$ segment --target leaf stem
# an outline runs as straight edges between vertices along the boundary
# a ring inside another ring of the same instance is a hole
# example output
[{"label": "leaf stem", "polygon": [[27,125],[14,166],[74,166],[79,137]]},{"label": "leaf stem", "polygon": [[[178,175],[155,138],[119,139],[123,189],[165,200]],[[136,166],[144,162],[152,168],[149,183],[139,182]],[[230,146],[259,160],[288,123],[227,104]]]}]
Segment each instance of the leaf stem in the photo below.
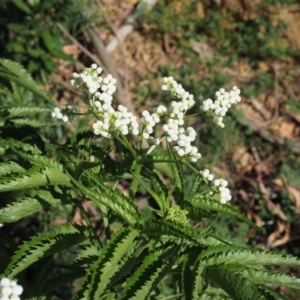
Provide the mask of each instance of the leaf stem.
[{"label": "leaf stem", "polygon": [[106,237],[106,241],[110,240],[111,238],[110,226],[108,216],[108,209],[105,205],[99,204],[100,209],[102,213],[103,222],[105,235]]},{"label": "leaf stem", "polygon": [[136,163],[135,166],[133,179],[131,184],[129,194],[131,199],[134,200],[134,197],[137,190],[137,188],[139,181],[138,179],[142,168],[142,163],[139,158],[134,162]]},{"label": "leaf stem", "polygon": [[134,149],[125,137],[125,136],[121,134],[119,135],[114,135],[115,138],[122,144],[127,148],[134,158],[136,161],[138,158],[138,156],[135,150]]},{"label": "leaf stem", "polygon": [[193,171],[197,174],[200,172],[189,163],[185,160],[180,161]]},{"label": "leaf stem", "polygon": [[103,246],[100,239],[97,235],[91,222],[91,221],[87,215],[87,214],[81,202],[80,201],[76,201],[82,215],[82,216],[86,223],[91,229],[96,238],[96,240],[98,243],[101,249],[102,247],[103,249]]},{"label": "leaf stem", "polygon": [[161,162],[168,162],[172,163],[177,162],[182,162],[182,160],[181,159],[177,160],[171,159],[148,159],[146,158],[142,160],[145,160],[143,161],[156,163]]}]

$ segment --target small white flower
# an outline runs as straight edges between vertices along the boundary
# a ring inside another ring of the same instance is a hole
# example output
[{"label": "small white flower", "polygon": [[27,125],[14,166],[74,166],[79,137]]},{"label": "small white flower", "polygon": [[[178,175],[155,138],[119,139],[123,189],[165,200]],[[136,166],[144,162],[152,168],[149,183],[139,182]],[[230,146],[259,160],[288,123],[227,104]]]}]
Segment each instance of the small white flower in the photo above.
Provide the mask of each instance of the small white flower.
[{"label": "small white flower", "polygon": [[13,299],[16,300],[20,300],[20,297],[18,297],[22,294],[23,290],[22,286],[18,285],[17,282],[12,280],[12,281],[8,278],[2,278],[0,281],[0,300],[4,300],[8,299],[9,300]]},{"label": "small white flower", "polygon": [[222,88],[218,91],[215,94],[217,99],[214,102],[210,99],[205,100],[200,108],[209,115],[212,116],[213,120],[214,123],[223,128],[225,127],[225,126],[223,122],[223,118],[226,114],[231,105],[236,104],[241,101],[241,97],[239,96],[240,92],[240,91],[235,85],[230,92],[226,92],[224,88]]}]

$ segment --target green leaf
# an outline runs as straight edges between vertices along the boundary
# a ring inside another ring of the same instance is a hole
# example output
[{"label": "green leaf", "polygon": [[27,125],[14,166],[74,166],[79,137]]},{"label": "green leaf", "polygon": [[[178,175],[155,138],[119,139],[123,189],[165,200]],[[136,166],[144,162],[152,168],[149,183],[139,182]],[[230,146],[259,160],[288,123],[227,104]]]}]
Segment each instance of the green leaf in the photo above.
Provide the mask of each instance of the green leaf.
[{"label": "green leaf", "polygon": [[198,194],[188,198],[187,201],[190,202],[192,206],[199,209],[203,209],[209,211],[214,211],[234,216],[250,225],[251,226],[260,231],[262,231],[262,229],[255,224],[250,220],[242,213],[229,204],[223,204],[213,199]]},{"label": "green leaf", "polygon": [[[172,236],[194,242],[195,244],[204,245],[208,245],[205,243],[211,244],[212,240],[203,236],[207,235],[207,231],[198,229],[179,223],[173,221],[163,220],[158,220],[153,219],[145,221],[142,231],[146,234],[150,236],[160,236],[165,235]],[[213,244],[217,243],[216,240]]]},{"label": "green leaf", "polygon": [[70,175],[71,179],[74,184],[85,196],[89,198],[97,204],[102,204],[106,206],[119,216],[123,220],[127,223],[133,226],[141,221],[140,219],[140,215],[136,206],[132,202],[129,198],[118,192],[113,190],[107,186],[101,181],[93,174],[89,172],[85,171],[85,175],[92,179],[96,184],[96,186],[99,191],[93,191],[92,189],[85,186],[83,184],[76,180]]},{"label": "green leaf", "polygon": [[268,295],[259,289],[258,286],[252,283],[238,274],[231,272],[224,266],[215,266],[205,269],[205,276],[211,280],[215,283],[221,288],[230,296],[234,299],[239,300],[276,300],[276,299]]},{"label": "green leaf", "polygon": [[[173,176],[172,175],[173,180],[173,184],[175,188],[175,195],[176,203],[179,204],[184,201],[184,189],[183,176],[180,164],[177,162],[175,162],[171,164]],[[178,158],[177,157],[174,152],[174,151],[169,142],[167,144],[168,148],[168,151],[172,159],[176,160]]]},{"label": "green leaf", "polygon": [[11,119],[9,120],[15,124],[20,125],[27,125],[38,128],[41,127],[47,127],[57,125],[53,122],[45,122],[34,119],[25,119],[21,118],[23,119]]},{"label": "green leaf", "polygon": [[[65,285],[69,283],[74,283],[74,281],[84,277],[85,275],[85,270],[83,269],[78,269],[72,271],[66,272],[61,275],[57,276],[46,281],[42,289],[42,294],[47,294],[53,290],[56,289],[61,286]],[[72,267],[71,265],[70,268]]]},{"label": "green leaf", "polygon": [[17,163],[13,161],[9,161],[1,163],[0,164],[0,177],[13,173],[21,173],[26,172],[26,169],[25,169]]},{"label": "green leaf", "polygon": [[30,189],[38,186],[51,185],[57,185],[55,184],[70,186],[70,180],[68,176],[63,173],[60,169],[56,168],[50,168],[46,167],[42,168],[38,167],[35,167],[30,170],[24,173],[14,176],[6,178],[2,178],[0,181],[0,192],[4,192],[16,190],[26,189]]},{"label": "green leaf", "polygon": [[20,106],[14,107],[2,107],[4,106],[0,107],[0,116],[5,116],[5,118],[12,118],[19,117],[23,117],[27,115],[42,113],[46,112],[49,113],[53,110],[49,109],[51,108],[37,107]]},{"label": "green leaf", "polygon": [[76,225],[68,224],[55,228],[51,233],[44,233],[33,237],[28,241],[24,242],[18,249],[13,256],[10,263],[6,269],[4,274],[12,278],[17,274],[24,270],[31,265],[36,262],[48,256],[52,255],[70,247],[81,243],[89,237],[90,233],[88,227]]},{"label": "green leaf", "polygon": [[200,254],[199,259],[201,262],[202,266],[210,266],[222,264],[233,264],[256,265],[300,265],[300,259],[295,257],[275,252],[267,252],[260,249],[227,245],[220,246],[212,246],[207,249]]},{"label": "green leaf", "polygon": [[191,300],[196,298],[193,298],[193,286],[194,278],[193,273],[190,266],[188,257],[186,256],[183,260],[182,264],[181,275],[181,282],[182,300]]},{"label": "green leaf", "polygon": [[22,0],[12,0],[12,1],[15,5],[16,6],[24,12],[28,14],[32,13],[31,12],[30,7]]},{"label": "green leaf", "polygon": [[86,245],[85,248],[80,251],[80,254],[79,252],[74,260],[74,264],[72,265],[79,266],[86,264],[91,264],[97,260],[101,251],[101,249],[99,249],[99,246],[93,245]]},{"label": "green leaf", "polygon": [[25,71],[21,65],[15,62],[5,59],[0,59],[0,77],[5,78],[3,79],[9,80],[27,89],[46,100],[52,102],[46,94],[46,93],[41,90],[38,86],[32,79],[30,75]]},{"label": "green leaf", "polygon": [[47,29],[43,31],[42,38],[44,44],[47,50],[50,52],[54,49],[56,44],[53,39],[52,35],[50,34],[49,29],[48,31]]},{"label": "green leaf", "polygon": [[202,300],[229,300],[233,299],[226,293],[221,289],[212,287],[208,287],[201,296],[195,299]]},{"label": "green leaf", "polygon": [[[159,160],[169,160],[171,159],[169,154],[164,152],[160,152],[156,151],[151,155],[151,159],[153,159],[154,160],[153,165],[153,169],[154,169],[164,174],[170,178],[173,179],[173,171],[170,163],[168,162],[159,162]],[[155,161],[156,159],[157,161],[157,162]]]},{"label": "green leaf", "polygon": [[32,145],[15,139],[10,138],[4,139],[0,138],[0,149],[6,150],[9,149],[13,149],[14,151],[19,150],[23,151],[24,152],[29,152],[32,154],[42,154],[41,150],[37,148],[37,146],[36,145]]},{"label": "green leaf", "polygon": [[134,300],[147,299],[147,297],[151,292],[157,285],[160,280],[164,277],[172,265],[173,261],[171,259],[165,263],[157,253],[152,253],[144,258],[143,262],[139,268],[135,272],[127,281],[124,292],[120,299],[123,300]]},{"label": "green leaf", "polygon": [[156,202],[162,212],[167,212],[168,210],[172,205],[172,204],[167,187],[165,185],[159,177],[155,172],[148,168],[147,167],[148,176],[155,190],[155,191],[150,188],[146,182],[144,177],[140,177],[138,180],[140,183],[152,197]]},{"label": "green leaf", "polygon": [[204,218],[210,219],[214,219],[216,217],[216,213],[202,209],[193,207],[190,202],[186,201],[184,201],[180,207],[185,210],[188,211],[188,215],[189,219],[193,220],[200,221]]},{"label": "green leaf", "polygon": [[121,268],[122,264],[121,260],[125,255],[132,244],[134,240],[138,234],[138,230],[131,230],[124,228],[116,232],[107,245],[102,250],[98,260],[93,266],[94,270],[92,274],[88,292],[88,299],[101,299],[101,297],[106,290],[109,284],[111,279],[115,274]]},{"label": "green leaf", "polygon": [[245,278],[249,280],[254,283],[263,284],[271,284],[285,286],[296,289],[300,289],[300,279],[283,274],[274,273],[269,271],[270,270],[262,269],[257,269],[248,267],[244,265],[229,265],[228,268],[233,271],[236,272]]},{"label": "green leaf", "polygon": [[190,299],[198,299],[200,293],[201,295],[209,283],[205,282],[204,283],[205,279],[202,275],[204,269],[202,265],[201,266],[201,261],[197,260],[193,268],[193,274],[192,289],[191,289],[193,297]]},{"label": "green leaf", "polygon": [[16,190],[29,189],[38,186],[46,185],[48,183],[47,181],[47,177],[42,175],[41,170],[40,168],[33,168],[24,173],[15,175],[10,177],[7,177],[0,179],[0,192],[6,192]]},{"label": "green leaf", "polygon": [[191,188],[191,189],[188,194],[190,196],[188,196],[189,198],[195,195],[197,192],[199,185],[202,180],[203,176],[202,178],[202,175],[199,174],[194,180],[193,184]]},{"label": "green leaf", "polygon": [[43,190],[35,190],[35,195],[30,197],[25,197],[17,198],[17,201],[12,202],[7,206],[1,209],[0,210],[0,222],[7,223],[15,222],[27,216],[37,212],[43,209],[46,209],[55,206],[75,203],[69,198],[65,194],[57,194],[55,198],[49,191]]}]

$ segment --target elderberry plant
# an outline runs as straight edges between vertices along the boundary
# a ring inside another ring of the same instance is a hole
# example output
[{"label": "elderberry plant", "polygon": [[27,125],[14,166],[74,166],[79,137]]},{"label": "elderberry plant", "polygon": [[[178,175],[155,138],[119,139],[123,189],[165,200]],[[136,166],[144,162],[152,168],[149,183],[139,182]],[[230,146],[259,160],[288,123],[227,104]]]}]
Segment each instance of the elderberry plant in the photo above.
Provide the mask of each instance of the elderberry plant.
[{"label": "elderberry plant", "polygon": [[[14,249],[14,243],[6,241],[2,247],[12,251],[11,259],[0,271],[2,299],[17,299],[22,292],[22,299],[49,299],[51,292],[59,287],[77,281],[76,298],[89,300],[98,299],[236,299],[240,300],[265,299],[282,299],[281,295],[269,286],[274,284],[300,289],[300,279],[269,271],[265,265],[300,265],[300,259],[276,252],[266,251],[241,244],[228,237],[214,234],[214,225],[219,214],[230,215],[260,230],[253,222],[230,204],[231,197],[227,182],[223,179],[215,179],[208,169],[198,170],[192,164],[202,157],[193,143],[197,135],[193,127],[187,126],[189,109],[195,104],[194,97],[171,77],[165,78],[162,90],[168,92],[172,100],[168,106],[159,105],[152,112],[144,111],[140,120],[124,106],[113,104],[116,81],[111,75],[101,76],[102,70],[94,64],[80,74],[74,74],[73,86],[82,90],[82,97],[90,107],[85,113],[79,113],[71,107],[63,108],[5,106],[0,108],[0,192],[9,200],[0,207],[1,237],[8,223],[18,222],[27,216],[46,209],[70,204],[79,209],[84,221],[80,224],[67,224],[54,227],[50,232],[37,233]],[[28,90],[42,99],[49,100],[48,96],[42,92],[20,65],[7,60],[0,60],[1,94],[12,97],[21,91]],[[59,121],[70,122],[74,116],[91,119],[92,127],[76,131],[61,144],[50,141],[38,132],[41,126],[55,125]],[[223,119],[229,107],[240,101],[239,91],[235,86],[229,93],[222,89],[217,92],[215,102],[209,99],[203,102],[202,113],[209,113],[217,125],[224,127]],[[100,231],[84,209],[83,202],[91,200],[101,215]],[[196,179],[190,191],[185,189],[183,181],[182,164],[195,171]],[[151,213],[146,216],[136,205],[138,193],[144,192],[156,204],[145,207]],[[58,253],[71,251],[74,258],[68,265],[57,265],[54,256]],[[129,184],[128,196],[116,190],[121,179]],[[52,122],[39,122],[34,117],[41,113],[52,115]],[[167,277],[170,281],[167,293],[162,284]],[[52,272],[60,268],[61,273]],[[114,229],[117,222],[119,230]],[[159,128],[162,133],[157,136]]]}]

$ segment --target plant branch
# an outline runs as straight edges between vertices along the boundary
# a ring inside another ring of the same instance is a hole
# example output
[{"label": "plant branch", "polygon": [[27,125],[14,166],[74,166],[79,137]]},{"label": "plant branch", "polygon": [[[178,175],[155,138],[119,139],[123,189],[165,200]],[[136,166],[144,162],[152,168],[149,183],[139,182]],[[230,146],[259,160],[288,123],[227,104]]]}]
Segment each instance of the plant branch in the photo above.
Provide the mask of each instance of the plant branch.
[{"label": "plant branch", "polygon": [[118,36],[118,34],[115,29],[113,25],[111,20],[107,14],[101,0],[97,0],[97,3],[99,7],[103,12],[104,17],[110,28],[119,42],[120,46],[121,53],[124,65],[125,76],[124,87],[127,91],[128,89],[128,65],[127,65],[125,53],[122,41],[120,39]]},{"label": "plant branch", "polygon": [[128,110],[134,114],[135,114],[135,109],[131,101],[131,99],[130,95],[128,91],[124,89],[124,87],[121,82],[121,80],[117,72],[113,62],[111,58],[106,50],[105,46],[98,33],[95,26],[88,28],[87,31],[95,48],[96,53],[103,63],[108,72],[109,73],[117,80],[116,87],[117,87],[116,96],[118,103],[128,108]]},{"label": "plant branch", "polygon": [[100,60],[96,57],[85,47],[70,34],[67,30],[61,23],[57,23],[58,28],[65,34],[70,41],[77,45],[80,50],[84,53],[93,61],[99,66],[106,72],[105,67],[104,69],[103,65]]}]

